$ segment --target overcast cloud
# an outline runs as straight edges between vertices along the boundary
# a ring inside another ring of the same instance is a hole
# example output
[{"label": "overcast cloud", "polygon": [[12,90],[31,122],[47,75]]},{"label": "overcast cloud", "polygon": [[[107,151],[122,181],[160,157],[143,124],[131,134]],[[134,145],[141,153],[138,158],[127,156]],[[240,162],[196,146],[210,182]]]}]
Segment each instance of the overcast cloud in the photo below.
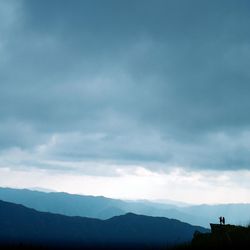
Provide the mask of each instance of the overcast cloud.
[{"label": "overcast cloud", "polygon": [[[16,169],[21,167],[46,169],[83,171],[91,175],[116,175],[114,164],[121,168],[135,164],[140,165],[153,171],[165,171],[169,168],[179,166],[185,169],[208,170],[227,170],[250,169],[250,64],[250,3],[246,0],[225,1],[145,0],[95,0],[87,1],[45,0],[41,1],[25,0],[0,0],[0,166]],[[106,167],[99,167],[104,162]]]}]

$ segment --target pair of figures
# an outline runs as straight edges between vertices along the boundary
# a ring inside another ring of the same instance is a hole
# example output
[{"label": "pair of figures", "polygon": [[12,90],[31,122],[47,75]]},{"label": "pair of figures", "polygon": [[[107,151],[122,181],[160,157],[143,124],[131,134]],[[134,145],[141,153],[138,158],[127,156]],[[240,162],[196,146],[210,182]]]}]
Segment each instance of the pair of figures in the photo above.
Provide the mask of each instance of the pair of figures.
[{"label": "pair of figures", "polygon": [[221,216],[219,218],[221,226],[222,224],[225,225],[225,218]]}]

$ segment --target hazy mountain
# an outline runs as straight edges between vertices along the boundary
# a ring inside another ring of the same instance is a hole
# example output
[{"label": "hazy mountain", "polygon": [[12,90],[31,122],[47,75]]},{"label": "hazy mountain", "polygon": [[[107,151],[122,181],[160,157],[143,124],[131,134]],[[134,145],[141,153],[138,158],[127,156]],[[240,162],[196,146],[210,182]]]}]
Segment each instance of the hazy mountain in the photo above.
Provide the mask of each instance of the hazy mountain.
[{"label": "hazy mountain", "polygon": [[[161,216],[169,218],[175,218],[194,225],[198,225],[202,219],[178,210],[177,207],[171,204],[166,204],[154,203],[146,201],[129,202],[116,199],[111,199],[99,196],[97,197],[92,196],[76,195],[65,193],[55,192],[47,193],[22,189],[0,188],[0,199],[11,202],[24,205],[28,207],[33,208],[40,211],[56,213],[72,216],[79,216],[104,219],[110,218],[117,215],[121,215],[130,212],[152,216]],[[205,226],[208,227],[209,223]]]},{"label": "hazy mountain", "polygon": [[47,193],[22,189],[0,188],[0,199],[11,202],[24,205],[28,207],[33,208],[40,211],[56,213],[72,216],[79,216],[103,219],[107,219],[117,215],[121,215],[129,212],[151,216],[159,216],[177,219],[190,224],[203,226],[208,228],[210,223],[218,223],[218,217],[223,215],[226,219],[226,223],[246,225],[250,223],[250,204],[233,204],[213,205],[177,206],[170,204],[157,203],[146,201],[124,201],[116,199],[112,199],[99,196],[97,197],[91,196],[67,194],[68,193],[53,192]]},{"label": "hazy mountain", "polygon": [[46,246],[48,245],[71,246],[69,247],[82,245],[93,246],[107,246],[111,245],[120,246],[136,245],[145,246],[164,246],[176,244],[192,240],[193,233],[197,230],[201,232],[208,232],[205,228],[190,225],[177,220],[158,217],[153,217],[137,215],[131,213],[106,220],[78,217],[73,217],[43,212],[39,212],[33,209],[27,208],[21,205],[0,201],[0,243],[5,244],[17,245],[24,244],[32,244]]},{"label": "hazy mountain", "polygon": [[72,216],[80,216],[105,219],[109,218],[115,215],[120,215],[126,212],[119,208],[122,207],[124,202],[119,200],[115,200],[99,196],[99,197],[68,194],[69,193],[53,192],[48,193],[37,191],[33,191],[26,189],[22,189],[0,188],[0,199],[6,201],[24,205],[28,207],[33,208],[40,211],[56,213]]},{"label": "hazy mountain", "polygon": [[247,204],[230,204],[208,205],[202,205],[192,206],[186,207],[181,209],[182,212],[189,214],[194,214],[201,218],[205,216],[206,216],[206,220],[201,221],[198,225],[203,225],[208,222],[213,223],[218,223],[219,221],[219,217],[223,215],[226,219],[226,223],[240,225],[249,225],[250,223],[250,204],[246,203]]}]

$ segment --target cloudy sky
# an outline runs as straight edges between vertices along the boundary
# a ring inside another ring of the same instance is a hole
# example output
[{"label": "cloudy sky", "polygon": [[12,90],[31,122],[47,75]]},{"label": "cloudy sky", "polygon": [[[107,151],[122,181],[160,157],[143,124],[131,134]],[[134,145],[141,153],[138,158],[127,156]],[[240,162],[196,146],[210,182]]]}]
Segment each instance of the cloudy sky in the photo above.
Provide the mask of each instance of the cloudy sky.
[{"label": "cloudy sky", "polygon": [[45,0],[41,1],[25,0],[0,0],[0,186],[19,187],[39,187],[68,192],[131,199],[169,199],[195,203],[250,202],[250,5],[249,0],[104,0]]}]

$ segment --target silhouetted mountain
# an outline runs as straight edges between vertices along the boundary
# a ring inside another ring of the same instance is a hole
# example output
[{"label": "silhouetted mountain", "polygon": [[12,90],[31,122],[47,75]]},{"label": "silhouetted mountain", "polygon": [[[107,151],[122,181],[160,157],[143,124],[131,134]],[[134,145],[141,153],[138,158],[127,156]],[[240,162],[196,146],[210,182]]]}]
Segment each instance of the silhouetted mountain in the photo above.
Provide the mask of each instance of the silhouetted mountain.
[{"label": "silhouetted mountain", "polygon": [[0,188],[0,199],[11,202],[24,205],[37,210],[45,212],[49,212],[72,216],[78,216],[103,219],[107,219],[117,215],[121,215],[129,212],[151,216],[158,216],[177,219],[193,225],[199,225],[205,227],[209,227],[209,222],[218,223],[218,216],[224,216],[226,219],[226,223],[245,225],[250,223],[250,204],[234,204],[212,205],[199,205],[183,207],[178,207],[172,204],[163,204],[144,201],[138,201],[134,202],[130,201],[124,201],[116,199],[112,199],[99,196],[92,196],[76,195],[65,193],[56,192],[46,193],[38,191],[34,191],[23,189]]},{"label": "silhouetted mountain", "polygon": [[[47,193],[22,189],[0,188],[0,199],[11,202],[24,205],[28,207],[33,208],[40,211],[47,212],[57,213],[72,216],[79,216],[104,219],[110,218],[117,215],[121,215],[130,212],[152,216],[160,216],[170,218],[174,218],[197,226],[202,219],[194,215],[180,211],[177,207],[171,204],[163,204],[144,201],[136,202],[131,202],[107,198],[98,196],[98,197],[91,196],[77,195],[55,192]],[[207,222],[206,226],[208,226]]]},{"label": "silhouetted mountain", "polygon": [[201,232],[208,232],[205,228],[194,226],[172,219],[136,215],[131,213],[121,216],[117,216],[107,220],[102,220],[90,218],[73,217],[43,212],[39,212],[33,209],[27,208],[21,205],[0,201],[0,243],[5,244],[17,245],[24,244],[22,245],[57,246],[69,247],[78,246],[106,246],[164,246],[176,244],[192,240],[193,233],[197,230]]}]

